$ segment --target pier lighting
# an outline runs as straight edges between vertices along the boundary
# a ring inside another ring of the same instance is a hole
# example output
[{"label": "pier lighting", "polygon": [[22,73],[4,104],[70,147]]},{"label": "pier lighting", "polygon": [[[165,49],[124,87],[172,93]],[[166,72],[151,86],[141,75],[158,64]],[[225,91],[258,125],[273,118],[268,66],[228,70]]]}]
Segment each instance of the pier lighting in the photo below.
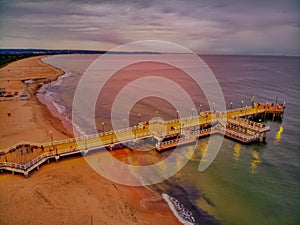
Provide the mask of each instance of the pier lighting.
[{"label": "pier lighting", "polygon": [[255,97],[253,95],[251,99],[252,107],[254,107],[255,103],[254,101]]},{"label": "pier lighting", "polygon": [[192,116],[194,116],[194,108],[192,108]]},{"label": "pier lighting", "polygon": [[88,136],[84,135],[85,144],[85,148],[87,151],[87,137]]},{"label": "pier lighting", "polygon": [[213,111],[215,111],[215,106],[214,108],[215,104],[213,101],[212,105],[213,103]]},{"label": "pier lighting", "polygon": [[53,133],[51,129],[50,131],[50,135],[52,147],[53,147]]},{"label": "pier lighting", "polygon": [[201,113],[201,109],[202,105],[200,103],[199,108],[199,115]]},{"label": "pier lighting", "polygon": [[158,116],[158,111],[155,111],[155,114],[157,118]]},{"label": "pier lighting", "polygon": [[124,118],[123,120],[124,124],[123,122],[124,128],[125,130],[126,122],[126,118]]},{"label": "pier lighting", "polygon": [[278,102],[278,96],[276,96],[276,105]]},{"label": "pier lighting", "polygon": [[142,122],[141,121],[141,113],[138,113],[138,123]]},{"label": "pier lighting", "polygon": [[104,122],[100,123],[102,124],[102,131],[104,134]]},{"label": "pier lighting", "polygon": [[241,108],[243,108],[244,99],[243,101],[242,99],[241,104]]},{"label": "pier lighting", "polygon": [[135,140],[136,138],[136,132],[137,126],[134,126],[135,136]]},{"label": "pier lighting", "polygon": [[177,116],[177,121],[179,118],[179,111],[177,110],[176,112]]},{"label": "pier lighting", "polygon": [[[54,150],[53,136],[53,133],[51,129],[50,131],[50,135],[52,148]],[[56,150],[56,155],[57,153],[57,148]]]},{"label": "pier lighting", "polygon": [[111,144],[113,144],[113,130],[111,130]]},{"label": "pier lighting", "polygon": [[286,103],[286,102],[285,100],[283,103],[284,107]]},{"label": "pier lighting", "polygon": [[76,129],[79,134],[80,132],[80,128],[77,124]]},{"label": "pier lighting", "polygon": [[180,133],[181,135],[182,125],[181,120],[180,122]]},{"label": "pier lighting", "polygon": [[233,104],[234,103],[230,102],[230,109],[232,109]]}]

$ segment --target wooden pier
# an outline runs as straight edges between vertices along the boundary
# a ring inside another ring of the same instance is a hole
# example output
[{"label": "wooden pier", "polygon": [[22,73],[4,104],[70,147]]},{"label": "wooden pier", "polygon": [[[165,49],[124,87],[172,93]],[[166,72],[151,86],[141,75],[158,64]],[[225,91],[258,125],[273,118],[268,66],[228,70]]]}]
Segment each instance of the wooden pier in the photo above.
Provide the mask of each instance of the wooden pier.
[{"label": "wooden pier", "polygon": [[253,120],[260,121],[267,119],[282,119],[284,112],[285,106],[281,104],[268,103],[264,104],[255,103],[253,106],[227,110],[223,112],[213,111],[201,112],[199,115],[167,121],[162,121],[157,118],[146,122],[140,122],[138,126],[130,127],[123,129],[100,133],[62,140],[57,140],[45,143],[20,143],[3,150],[0,153],[0,172],[9,171],[13,173],[20,173],[27,177],[32,170],[39,170],[40,166],[51,161],[57,161],[61,158],[71,155],[79,154],[86,155],[91,152],[103,149],[113,150],[117,146],[122,145],[134,148],[135,143],[150,138],[155,141],[155,145],[154,149],[159,152],[196,142],[200,138],[215,134],[220,134],[226,137],[245,144],[249,144],[255,142],[261,142],[265,141],[266,135],[270,128],[264,124]]}]

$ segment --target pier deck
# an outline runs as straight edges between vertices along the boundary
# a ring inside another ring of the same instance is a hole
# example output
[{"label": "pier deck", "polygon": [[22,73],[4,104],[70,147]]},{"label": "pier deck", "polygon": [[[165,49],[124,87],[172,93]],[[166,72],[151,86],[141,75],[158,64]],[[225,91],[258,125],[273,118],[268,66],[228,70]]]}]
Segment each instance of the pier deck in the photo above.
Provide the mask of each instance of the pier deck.
[{"label": "pier deck", "polygon": [[[58,160],[62,157],[70,155],[81,154],[85,155],[92,151],[105,148],[113,150],[114,146],[125,143],[132,145],[139,140],[143,140],[150,137],[157,140],[156,149],[159,152],[179,146],[194,143],[197,139],[218,133],[237,141],[246,144],[265,140],[269,127],[261,123],[253,122],[246,118],[259,118],[262,120],[266,118],[275,119],[281,119],[283,115],[285,106],[281,104],[260,104],[256,103],[251,107],[246,107],[235,109],[231,109],[224,112],[209,111],[199,113],[199,115],[167,121],[163,121],[154,120],[147,122],[142,122],[138,126],[112,131],[62,140],[57,140],[45,143],[20,143],[13,146],[0,152],[0,172],[7,171],[14,173],[22,173],[27,177],[32,170],[37,169],[43,164],[53,159]],[[164,141],[164,137],[173,137],[173,139]]]}]

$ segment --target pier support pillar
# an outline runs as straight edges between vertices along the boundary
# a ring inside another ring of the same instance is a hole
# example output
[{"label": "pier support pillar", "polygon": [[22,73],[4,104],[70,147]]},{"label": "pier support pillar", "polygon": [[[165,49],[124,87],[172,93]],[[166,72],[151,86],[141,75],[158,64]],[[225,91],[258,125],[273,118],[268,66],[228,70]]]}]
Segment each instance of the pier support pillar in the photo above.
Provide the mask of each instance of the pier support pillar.
[{"label": "pier support pillar", "polygon": [[82,155],[85,156],[86,156],[88,152],[89,151],[85,150],[83,152],[82,150]]},{"label": "pier support pillar", "polygon": [[16,174],[14,173],[16,172],[12,171],[12,175]]},{"label": "pier support pillar", "polygon": [[27,178],[29,177],[29,173],[27,171],[23,173],[26,179]]},{"label": "pier support pillar", "polygon": [[37,171],[39,171],[39,166],[36,167]]},{"label": "pier support pillar", "polygon": [[263,132],[259,134],[259,142],[265,142],[266,138],[266,132]]},{"label": "pier support pillar", "polygon": [[55,157],[56,162],[59,160],[60,156],[58,155],[56,156]]},{"label": "pier support pillar", "polygon": [[157,146],[160,146],[161,142],[161,139],[157,139]]},{"label": "pier support pillar", "polygon": [[50,163],[49,159],[48,157],[47,161],[48,165]]}]

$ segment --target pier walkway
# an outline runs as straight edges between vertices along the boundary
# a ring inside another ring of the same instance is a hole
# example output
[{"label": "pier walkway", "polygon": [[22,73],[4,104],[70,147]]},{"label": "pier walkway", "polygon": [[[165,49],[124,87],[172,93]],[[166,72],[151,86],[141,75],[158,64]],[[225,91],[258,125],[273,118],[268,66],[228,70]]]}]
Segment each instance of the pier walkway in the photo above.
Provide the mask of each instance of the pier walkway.
[{"label": "pier walkway", "polygon": [[7,171],[14,173],[21,173],[28,177],[30,172],[35,169],[39,169],[42,164],[55,160],[57,161],[61,158],[70,155],[80,154],[85,155],[93,151],[103,149],[114,150],[115,147],[121,145],[128,147],[134,147],[135,143],[150,138],[155,141],[154,149],[159,152],[175,147],[193,143],[198,139],[204,137],[214,134],[221,134],[228,138],[232,139],[245,144],[264,141],[270,128],[264,124],[252,121],[255,120],[260,121],[266,119],[282,119],[285,107],[283,104],[276,104],[272,103],[260,104],[256,103],[251,107],[244,107],[236,109],[231,109],[224,112],[213,111],[201,112],[196,116],[166,121],[162,121],[157,118],[146,122],[140,122],[138,126],[117,130],[62,140],[55,140],[45,143],[20,143],[3,150],[0,153],[0,172]]}]

